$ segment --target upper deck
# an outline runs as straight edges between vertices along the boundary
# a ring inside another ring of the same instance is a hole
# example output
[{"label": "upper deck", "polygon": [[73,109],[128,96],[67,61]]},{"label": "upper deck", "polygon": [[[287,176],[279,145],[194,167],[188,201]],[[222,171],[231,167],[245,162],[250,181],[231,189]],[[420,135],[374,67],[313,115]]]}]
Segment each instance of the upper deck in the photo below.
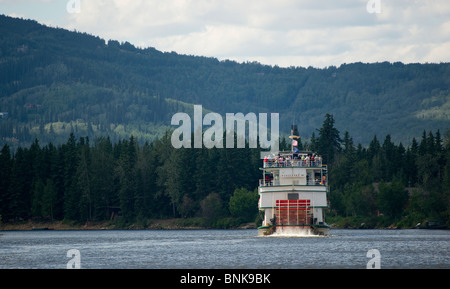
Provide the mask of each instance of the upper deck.
[{"label": "upper deck", "polygon": [[327,186],[327,166],[322,163],[322,158],[315,154],[307,152],[295,153],[287,152],[285,153],[280,153],[270,158],[265,158],[261,169],[263,172],[263,179],[260,179],[259,183],[260,187],[276,186],[295,185],[318,186]]},{"label": "upper deck", "polygon": [[303,167],[308,168],[306,167],[317,168],[327,168],[322,163],[322,157],[319,155],[313,153],[307,152],[291,153],[293,152],[282,152],[275,156],[270,156],[265,158],[263,164],[264,169],[276,168],[287,167]]},{"label": "upper deck", "polygon": [[263,164],[263,168],[266,169],[274,168],[289,167],[301,167],[322,168],[326,168],[326,166],[323,166],[321,160],[308,160],[294,159],[278,160],[266,159]]}]

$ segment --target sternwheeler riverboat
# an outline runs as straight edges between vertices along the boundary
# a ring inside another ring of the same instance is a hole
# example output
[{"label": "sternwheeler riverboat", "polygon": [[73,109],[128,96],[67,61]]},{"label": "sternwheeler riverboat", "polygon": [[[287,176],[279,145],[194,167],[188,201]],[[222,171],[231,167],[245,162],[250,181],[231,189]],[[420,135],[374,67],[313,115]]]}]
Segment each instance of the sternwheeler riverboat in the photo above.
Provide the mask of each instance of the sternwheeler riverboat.
[{"label": "sternwheeler riverboat", "polygon": [[327,194],[328,190],[327,167],[322,161],[321,156],[308,151],[298,151],[298,135],[297,126],[293,125],[291,131],[292,147],[291,151],[273,154],[265,158],[261,169],[263,177],[259,182],[258,192],[260,197],[258,206],[263,220],[262,225],[258,229],[258,236],[265,236],[275,234],[304,235],[329,235],[330,227],[324,220],[324,210],[328,207]]}]

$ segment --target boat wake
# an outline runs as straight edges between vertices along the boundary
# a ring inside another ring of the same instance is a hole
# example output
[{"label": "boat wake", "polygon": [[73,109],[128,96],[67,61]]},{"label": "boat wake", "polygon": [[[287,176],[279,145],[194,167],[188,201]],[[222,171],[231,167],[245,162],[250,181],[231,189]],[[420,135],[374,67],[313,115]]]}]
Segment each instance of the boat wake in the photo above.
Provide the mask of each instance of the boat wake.
[{"label": "boat wake", "polygon": [[304,237],[302,238],[309,237],[324,237],[323,235],[319,235],[315,234],[308,228],[277,228],[276,232],[272,234],[267,236],[268,237]]}]

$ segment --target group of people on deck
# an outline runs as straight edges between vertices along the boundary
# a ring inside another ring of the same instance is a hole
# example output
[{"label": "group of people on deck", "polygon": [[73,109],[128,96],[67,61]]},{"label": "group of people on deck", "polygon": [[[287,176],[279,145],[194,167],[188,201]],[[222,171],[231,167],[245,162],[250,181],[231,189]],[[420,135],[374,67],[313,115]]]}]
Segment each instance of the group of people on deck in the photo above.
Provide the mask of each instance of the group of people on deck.
[{"label": "group of people on deck", "polygon": [[264,159],[264,167],[286,167],[290,166],[311,167],[322,167],[322,157],[315,154],[302,154],[300,155],[295,153],[291,155],[281,155],[270,157],[272,156],[266,156]]}]

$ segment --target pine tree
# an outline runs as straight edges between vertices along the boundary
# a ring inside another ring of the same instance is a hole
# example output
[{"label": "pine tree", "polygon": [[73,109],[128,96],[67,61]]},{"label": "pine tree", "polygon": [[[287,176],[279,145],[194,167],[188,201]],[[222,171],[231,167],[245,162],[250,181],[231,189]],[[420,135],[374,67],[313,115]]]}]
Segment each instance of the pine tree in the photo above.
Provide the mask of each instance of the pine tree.
[{"label": "pine tree", "polygon": [[394,143],[391,141],[391,137],[388,133],[388,135],[386,135],[385,139],[381,148],[382,156],[382,160],[383,164],[382,169],[382,176],[383,180],[388,181],[390,181],[397,170],[398,164],[395,163],[395,153],[396,155],[395,147]]},{"label": "pine tree", "polygon": [[33,176],[32,171],[31,162],[29,158],[30,155],[28,149],[23,149],[19,147],[13,158],[13,163],[11,171],[11,179],[9,183],[9,189],[6,197],[7,207],[5,214],[2,218],[9,219],[28,219],[31,214],[31,193]]},{"label": "pine tree", "polygon": [[52,179],[48,178],[46,182],[45,186],[43,190],[42,201],[42,215],[45,217],[49,216],[52,221],[54,220],[54,210],[56,203],[56,188]]},{"label": "pine tree", "polygon": [[79,203],[80,197],[77,186],[76,174],[79,160],[78,155],[76,144],[75,137],[72,132],[66,144],[64,144],[62,148],[63,152],[64,164],[63,176],[64,186],[64,218],[68,220],[80,220],[79,209]]},{"label": "pine tree", "polygon": [[114,171],[115,161],[113,155],[113,147],[109,138],[100,137],[94,141],[94,145],[91,149],[91,168],[90,175],[91,193],[92,211],[93,209],[92,218],[95,220],[102,220],[109,219],[111,216],[110,208],[119,206],[116,184],[114,181]]},{"label": "pine tree", "polygon": [[89,143],[85,144],[81,143],[79,150],[79,164],[76,171],[76,186],[78,190],[79,198],[79,208],[80,210],[79,215],[80,220],[87,221],[91,221],[93,216],[93,205],[92,186],[91,182],[92,176],[90,165],[91,167],[91,161]]},{"label": "pine tree", "polygon": [[11,177],[12,164],[13,164],[10,150],[9,145],[5,144],[2,149],[0,153],[0,211],[0,223],[1,221],[1,216],[6,217],[8,213],[7,214],[8,208],[8,193],[9,185]]},{"label": "pine tree", "polygon": [[43,201],[44,184],[40,178],[36,178],[34,182],[33,181],[32,194],[31,214],[33,217],[37,217],[39,218],[43,217],[42,211]]},{"label": "pine tree", "polygon": [[322,126],[319,130],[319,136],[317,140],[317,149],[319,154],[323,156],[324,163],[325,163],[331,166],[333,162],[335,154],[341,150],[341,140],[339,135],[339,131],[334,127],[334,120],[333,116],[327,113],[324,121]]},{"label": "pine tree", "polygon": [[116,169],[120,185],[118,193],[121,211],[122,216],[126,222],[132,222],[136,216],[135,215],[134,207],[135,203],[136,184],[135,171],[135,165],[137,161],[137,149],[135,140],[132,135],[128,141],[123,141],[120,155]]}]

